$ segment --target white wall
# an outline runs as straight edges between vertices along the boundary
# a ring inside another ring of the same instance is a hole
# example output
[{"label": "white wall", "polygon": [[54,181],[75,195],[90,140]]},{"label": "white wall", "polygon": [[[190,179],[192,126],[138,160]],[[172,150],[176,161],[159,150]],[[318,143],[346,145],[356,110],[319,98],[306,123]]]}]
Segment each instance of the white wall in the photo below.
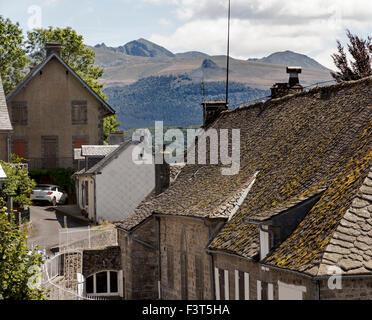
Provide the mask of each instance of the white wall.
[{"label": "white wall", "polygon": [[[78,179],[78,189],[76,194],[77,198],[77,204],[81,210],[85,210],[89,213],[88,214],[89,219],[94,220],[95,210],[95,203],[94,184],[94,180],[92,177],[86,176],[79,176]],[[86,181],[87,183],[88,181],[88,207],[86,207],[83,203],[82,191]]]},{"label": "white wall", "polygon": [[102,170],[102,174],[96,175],[96,194],[97,220],[101,219],[107,221],[113,222],[120,221],[132,214],[134,209],[140,204],[155,187],[155,169],[154,165],[137,165],[132,162],[132,153],[134,146],[130,146],[120,154],[113,160]]}]

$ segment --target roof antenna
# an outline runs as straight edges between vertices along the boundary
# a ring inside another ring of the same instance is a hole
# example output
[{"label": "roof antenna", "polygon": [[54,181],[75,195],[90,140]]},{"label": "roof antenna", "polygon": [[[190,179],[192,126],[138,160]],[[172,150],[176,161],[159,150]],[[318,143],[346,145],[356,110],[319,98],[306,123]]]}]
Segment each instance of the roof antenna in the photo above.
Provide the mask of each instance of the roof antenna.
[{"label": "roof antenna", "polygon": [[229,58],[230,52],[230,28],[231,10],[231,0],[228,0],[228,30],[227,49],[227,65],[226,84],[226,103],[228,107],[229,91],[229,72],[230,56]]},{"label": "roof antenna", "polygon": [[206,94],[206,90],[204,76],[204,71],[201,72],[203,73],[201,85],[202,95],[202,100],[203,98],[202,102],[205,102]]}]

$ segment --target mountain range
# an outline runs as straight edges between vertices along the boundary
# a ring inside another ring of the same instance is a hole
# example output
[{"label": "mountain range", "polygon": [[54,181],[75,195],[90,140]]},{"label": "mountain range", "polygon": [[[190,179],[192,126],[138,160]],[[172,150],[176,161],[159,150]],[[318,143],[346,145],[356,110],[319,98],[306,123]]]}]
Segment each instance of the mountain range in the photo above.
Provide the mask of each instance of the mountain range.
[{"label": "mountain range", "polygon": [[[118,47],[109,47],[103,43],[90,48],[96,52],[96,63],[106,69],[103,77],[103,81],[106,87],[128,85],[147,77],[153,76],[186,74],[191,76],[194,81],[200,82],[203,76],[199,71],[205,59],[212,61],[220,68],[204,76],[204,81],[224,81],[226,77],[226,56],[209,56],[205,53],[192,51],[181,53],[174,53],[161,46],[144,39],[139,39]],[[230,58],[230,77],[231,81],[242,83],[254,88],[269,89],[273,83],[287,81],[286,65],[302,66],[301,83],[306,86],[318,82],[332,80],[329,70],[310,57],[289,51],[275,53],[271,56],[254,61]]]},{"label": "mountain range", "polygon": [[[117,47],[110,47],[103,43],[90,47],[96,54],[96,63],[105,69],[103,80],[108,101],[117,111],[119,120],[122,124],[122,128],[154,127],[154,120],[164,120],[166,126],[179,126],[200,125],[202,121],[202,110],[200,104],[203,100],[224,99],[226,74],[226,56],[210,56],[202,52],[194,51],[175,53],[159,45],[144,39],[139,39]],[[230,106],[248,103],[259,98],[263,98],[269,94],[269,89],[274,83],[288,81],[286,70],[287,65],[304,67],[300,77],[301,85],[308,86],[317,83],[331,80],[330,70],[308,56],[290,51],[275,52],[267,57],[259,59],[250,59],[246,60],[230,58]]]}]

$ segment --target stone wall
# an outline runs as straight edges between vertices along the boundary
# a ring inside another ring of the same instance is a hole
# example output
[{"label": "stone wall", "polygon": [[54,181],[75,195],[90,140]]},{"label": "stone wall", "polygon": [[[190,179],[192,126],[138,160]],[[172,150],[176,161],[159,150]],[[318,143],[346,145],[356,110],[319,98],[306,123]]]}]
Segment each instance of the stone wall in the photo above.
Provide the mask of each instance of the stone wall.
[{"label": "stone wall", "polygon": [[83,274],[86,278],[98,272],[111,270],[116,271],[122,270],[121,255],[120,246],[114,246],[101,250],[84,250],[83,255]]},{"label": "stone wall", "polygon": [[331,290],[328,286],[328,281],[324,280],[320,282],[320,299],[323,300],[372,300],[372,279],[370,278],[360,279],[362,278],[356,279],[346,279],[341,280],[342,289],[338,290],[338,289]]},{"label": "stone wall", "polygon": [[[210,264],[210,260],[208,255],[205,250],[208,244],[208,229],[200,219],[200,221],[180,218],[161,217],[161,278],[162,300],[181,300],[181,299],[196,300],[201,299],[208,300],[212,299]],[[183,280],[187,285],[186,289],[182,284]],[[184,269],[187,277],[182,279],[185,275]],[[172,262],[167,261],[172,258]],[[195,270],[198,268],[202,270]]]},{"label": "stone wall", "polygon": [[158,275],[158,259],[157,250],[144,245],[132,239],[135,238],[149,244],[155,248],[157,248],[157,227],[154,219],[151,219],[143,224],[131,234],[131,237],[125,232],[119,229],[118,232],[118,242],[121,249],[121,262],[123,267],[124,281],[124,291],[126,300],[141,300],[158,299],[158,289],[157,285]]}]

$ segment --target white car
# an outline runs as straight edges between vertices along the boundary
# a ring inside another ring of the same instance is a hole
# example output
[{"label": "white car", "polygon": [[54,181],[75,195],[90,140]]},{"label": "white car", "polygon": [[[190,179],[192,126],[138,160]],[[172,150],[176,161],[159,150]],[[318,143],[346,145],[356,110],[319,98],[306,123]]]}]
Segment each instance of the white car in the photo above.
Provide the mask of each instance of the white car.
[{"label": "white car", "polygon": [[37,185],[34,189],[31,194],[31,200],[33,201],[48,202],[52,205],[55,206],[58,204],[64,204],[67,202],[68,196],[66,192],[61,188],[59,186],[53,185]]}]

